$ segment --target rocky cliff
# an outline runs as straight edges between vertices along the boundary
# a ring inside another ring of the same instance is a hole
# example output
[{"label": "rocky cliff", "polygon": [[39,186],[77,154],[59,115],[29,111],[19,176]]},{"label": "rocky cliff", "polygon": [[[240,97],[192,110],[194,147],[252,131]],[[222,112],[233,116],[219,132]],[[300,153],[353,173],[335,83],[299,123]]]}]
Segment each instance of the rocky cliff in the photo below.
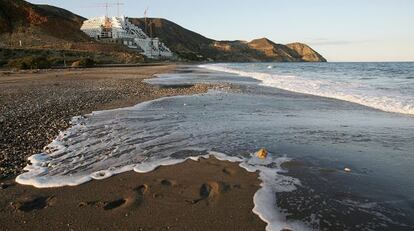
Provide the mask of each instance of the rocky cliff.
[{"label": "rocky cliff", "polygon": [[250,42],[240,41],[219,41],[205,37],[199,34],[184,28],[166,19],[152,18],[147,18],[147,27],[145,27],[145,19],[141,18],[131,18],[130,20],[136,25],[157,37],[176,53],[183,57],[195,60],[207,60],[231,62],[266,61],[293,62],[326,62],[326,59],[307,45],[299,43],[294,43],[286,45],[276,43],[266,38],[257,39]]},{"label": "rocky cliff", "polygon": [[299,55],[301,59],[305,61],[312,62],[318,61],[325,62],[327,61],[324,57],[307,45],[306,44],[298,43],[290,43],[292,44],[287,44],[286,46],[293,50]]}]

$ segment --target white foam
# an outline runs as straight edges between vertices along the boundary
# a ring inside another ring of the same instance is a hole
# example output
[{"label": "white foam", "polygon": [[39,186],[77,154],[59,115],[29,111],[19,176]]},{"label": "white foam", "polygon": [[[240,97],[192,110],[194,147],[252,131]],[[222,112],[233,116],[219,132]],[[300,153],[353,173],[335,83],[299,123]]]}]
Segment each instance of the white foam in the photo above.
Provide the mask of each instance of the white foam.
[{"label": "white foam", "polygon": [[[256,214],[267,223],[266,230],[272,231],[276,231],[284,229],[299,230],[310,230],[307,226],[298,221],[286,221],[285,217],[275,209],[276,202],[275,193],[292,191],[296,189],[296,185],[300,185],[300,180],[287,176],[277,174],[283,172],[281,164],[291,159],[283,157],[273,159],[270,154],[265,160],[258,159],[254,154],[249,158],[244,159],[239,157],[229,156],[223,153],[215,152],[209,152],[209,154],[198,156],[193,156],[183,159],[164,158],[164,159],[141,163],[134,166],[125,166],[119,169],[110,169],[93,172],[91,175],[78,178],[69,176],[53,178],[43,177],[38,178],[37,175],[48,173],[45,167],[49,158],[46,154],[40,154],[34,155],[29,158],[32,164],[25,168],[28,172],[21,174],[16,178],[16,182],[27,185],[32,185],[39,188],[70,186],[74,186],[84,183],[93,179],[98,180],[102,180],[123,172],[133,170],[139,173],[145,173],[150,172],[160,166],[165,166],[179,164],[189,159],[197,161],[201,158],[208,158],[212,156],[222,161],[240,162],[239,166],[250,172],[254,172],[259,171],[259,178],[262,182],[261,187],[255,194],[253,200],[255,205],[253,211]],[[270,168],[265,166],[276,163],[277,169],[274,165]]]},{"label": "white foam", "polygon": [[145,162],[138,164],[134,167],[134,171],[140,173],[147,173],[152,171],[156,169],[157,167],[162,166],[166,166],[178,164],[183,162],[187,160],[188,159],[179,159],[163,158],[165,159],[158,160],[151,162]]},{"label": "white foam", "polygon": [[[208,155],[192,156],[181,160],[168,158],[147,164],[140,164],[135,167],[134,171],[141,173],[149,172],[160,166],[165,166],[178,164],[190,159],[194,161],[199,161],[200,157],[206,159],[212,156],[221,161],[239,162],[239,166],[250,172],[259,172],[259,179],[262,181],[260,185],[261,187],[255,194],[253,200],[255,205],[252,211],[267,223],[266,230],[269,231],[279,231],[285,229],[300,231],[301,230],[312,230],[305,223],[298,221],[287,221],[284,215],[279,212],[275,206],[276,204],[275,192],[288,192],[296,190],[296,186],[301,185],[300,181],[298,179],[283,175],[277,174],[285,171],[281,167],[282,164],[291,160],[286,157],[273,158],[271,154],[264,160],[257,158],[253,153],[250,158],[242,158],[234,156],[230,156],[223,153],[210,151]],[[265,167],[271,164],[273,168]]]},{"label": "white foam", "polygon": [[[49,157],[45,154],[32,155],[29,159],[32,164],[25,168],[28,172],[21,174],[16,178],[16,182],[27,185],[31,185],[40,188],[71,186],[82,184],[93,179],[98,180],[102,180],[123,172],[134,170],[139,173],[146,173],[152,171],[158,167],[178,164],[190,159],[196,161],[202,158],[206,159],[212,156],[221,161],[240,162],[239,166],[250,172],[254,172],[259,171],[259,178],[261,181],[261,187],[255,194],[253,200],[255,205],[253,210],[263,221],[267,223],[266,230],[271,231],[278,231],[285,228],[293,230],[310,230],[306,225],[298,221],[286,221],[285,217],[277,211],[275,192],[286,192],[295,190],[297,185],[300,185],[300,180],[291,177],[278,174],[282,171],[281,164],[291,159],[285,157],[273,158],[270,153],[265,160],[259,159],[253,154],[248,158],[242,158],[212,151],[205,155],[192,156],[182,159],[177,159],[167,158],[156,160],[156,159],[138,164],[134,166],[126,166],[117,169],[111,168],[94,172],[88,176],[78,177],[63,176],[55,177],[44,177],[47,172],[47,168]],[[272,168],[265,167],[272,164]],[[42,174],[42,178],[37,176]]]},{"label": "white foam", "polygon": [[[25,167],[26,172],[16,177],[16,182],[41,188],[72,186],[78,185],[91,180],[102,180],[120,173],[133,170],[139,173],[144,173],[152,171],[158,167],[179,164],[189,159],[196,160],[213,156],[218,159],[237,163],[246,170],[252,172],[259,171],[262,187],[253,198],[255,206],[253,211],[268,224],[267,230],[279,230],[283,228],[295,228],[295,230],[306,230],[305,226],[295,222],[288,222],[275,206],[275,193],[294,190],[300,183],[297,179],[279,174],[282,170],[280,164],[290,159],[283,157],[273,156],[270,152],[266,159],[262,160],[252,155],[247,157],[230,155],[224,153],[211,151],[207,147],[229,142],[224,145],[229,146],[240,142],[243,147],[247,146],[239,136],[229,136],[228,127],[245,126],[247,121],[243,120],[238,124],[232,125],[226,120],[218,118],[216,114],[211,118],[212,113],[206,113],[205,108],[198,110],[191,109],[196,103],[205,104],[201,99],[211,103],[212,98],[216,97],[218,102],[222,102],[224,96],[218,92],[213,92],[186,104],[189,106],[183,107],[183,102],[188,102],[188,98],[184,96],[164,98],[147,102],[128,108],[94,112],[86,116],[74,117],[71,122],[72,126],[65,131],[60,133],[45,149],[44,153],[34,155],[29,158],[31,164]],[[201,153],[193,156],[184,153]],[[182,110],[189,110],[195,114],[191,114]],[[199,113],[208,117],[202,119]],[[229,118],[225,112],[222,118]],[[169,106],[166,112],[165,104]],[[171,108],[179,110],[175,112]]]},{"label": "white foam", "polygon": [[401,95],[391,95],[387,92],[376,89],[376,90],[369,89],[362,86],[358,86],[354,83],[343,83],[336,81],[332,81],[319,79],[309,79],[288,75],[280,75],[258,72],[252,72],[234,69],[218,64],[212,64],[208,65],[200,65],[199,67],[215,71],[224,72],[252,78],[262,81],[262,85],[273,87],[294,92],[307,94],[329,98],[332,98],[359,104],[384,111],[397,113],[414,115],[414,100]]},{"label": "white foam", "polygon": [[[240,166],[250,172],[254,172],[259,171],[259,179],[262,181],[260,185],[261,187],[255,194],[253,199],[254,205],[253,212],[259,216],[263,221],[267,223],[266,230],[271,231],[287,229],[292,230],[312,230],[300,221],[287,221],[283,214],[276,210],[276,199],[275,192],[288,192],[296,190],[296,186],[302,185],[299,180],[285,175],[279,175],[284,171],[281,167],[282,164],[291,160],[286,157],[280,157],[275,159],[274,160],[270,154],[265,160],[260,159],[253,155],[250,159],[240,163]],[[271,164],[273,164],[272,168],[266,167]]]}]

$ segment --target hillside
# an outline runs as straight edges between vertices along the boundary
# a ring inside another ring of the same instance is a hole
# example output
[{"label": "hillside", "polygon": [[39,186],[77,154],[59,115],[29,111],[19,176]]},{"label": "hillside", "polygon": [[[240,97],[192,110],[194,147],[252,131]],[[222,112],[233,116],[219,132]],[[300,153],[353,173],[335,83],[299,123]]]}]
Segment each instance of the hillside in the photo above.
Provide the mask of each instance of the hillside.
[{"label": "hillside", "polygon": [[305,61],[310,61],[319,60],[323,62],[324,62],[328,61],[322,56],[310,47],[308,45],[300,43],[290,43],[292,44],[287,44],[286,46],[295,51],[296,51],[296,53],[300,55],[301,59]]},{"label": "hillside", "polygon": [[[293,62],[325,62],[327,60],[307,45],[299,43],[294,43],[286,45],[278,44],[266,38],[257,39],[250,42],[238,41],[218,41],[207,38],[199,34],[186,29],[172,22],[165,19],[155,18],[148,18],[146,23],[151,24],[153,35],[157,37],[168,46],[176,53],[186,57],[197,57],[201,59],[208,59],[216,61],[270,61]],[[145,31],[145,19],[141,18],[130,18],[133,23]],[[151,31],[148,26],[147,31]]]},{"label": "hillside", "polygon": [[0,0],[0,46],[10,48],[29,48],[50,49],[79,50],[95,52],[123,52],[127,51],[123,46],[112,44],[104,44],[93,41],[85,34],[80,29],[82,23],[86,19],[67,10],[52,6],[46,5],[35,5],[22,0]]},{"label": "hillside", "polygon": [[[170,21],[163,19],[156,18],[148,19],[148,20],[152,25],[153,35],[161,40],[166,43],[169,48],[177,52],[191,53],[192,52],[201,53],[206,52],[210,49],[210,45],[214,40],[205,37],[201,35],[186,29]],[[134,24],[138,26],[145,31],[145,20],[141,18],[130,18],[130,21]],[[148,34],[150,30],[148,26],[147,30]]]},{"label": "hillside", "polygon": [[0,33],[4,39],[1,40],[10,43],[9,45],[17,45],[18,40],[22,40],[23,44],[29,46],[43,45],[44,41],[53,42],[60,44],[65,41],[76,42],[84,42],[89,41],[89,38],[80,31],[80,27],[85,19],[66,10],[55,7],[43,5],[34,5],[21,0],[1,0],[0,5]]},{"label": "hillside", "polygon": [[[35,5],[22,0],[0,0],[0,47],[11,49],[45,49],[95,52],[107,54],[115,53],[119,56],[126,56],[130,59],[135,60],[139,54],[119,44],[111,44],[94,41],[84,34],[80,29],[85,18],[60,8],[47,5]],[[305,44],[296,43],[285,45],[275,43],[265,38],[254,40],[250,42],[240,41],[217,41],[203,36],[165,19],[155,18],[149,18],[148,21],[151,26],[147,28],[148,35],[152,30],[153,36],[158,37],[174,52],[184,60],[205,61],[244,62],[250,61],[311,62],[322,62],[326,61],[321,55]],[[141,18],[130,18],[131,22],[145,30],[145,20]],[[3,55],[7,59],[5,54],[0,54],[0,59]]]},{"label": "hillside", "polygon": [[0,49],[0,67],[14,60],[23,59],[29,57],[45,57],[54,66],[60,66],[66,63],[70,64],[84,57],[88,57],[93,59],[98,63],[134,63],[143,61],[142,55],[119,44],[114,44],[100,43],[92,40],[80,30],[82,23],[86,19],[67,10],[52,6],[46,5],[35,5],[22,0],[0,0]]}]

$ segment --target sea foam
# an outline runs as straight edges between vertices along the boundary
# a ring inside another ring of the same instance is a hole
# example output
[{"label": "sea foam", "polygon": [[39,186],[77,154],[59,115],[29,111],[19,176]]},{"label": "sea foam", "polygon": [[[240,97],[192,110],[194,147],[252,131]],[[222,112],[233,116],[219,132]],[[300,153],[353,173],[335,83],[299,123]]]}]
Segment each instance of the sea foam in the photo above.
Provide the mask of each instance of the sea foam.
[{"label": "sea foam", "polygon": [[[308,229],[305,224],[293,221],[286,221],[284,215],[280,213],[275,205],[276,198],[274,193],[294,190],[300,184],[299,180],[282,174],[281,163],[291,160],[281,154],[269,154],[265,160],[258,159],[253,153],[257,145],[250,147],[242,136],[256,129],[259,133],[250,135],[257,138],[269,126],[248,113],[239,113],[234,116],[235,120],[228,120],[232,117],[227,113],[235,113],[233,109],[217,111],[216,107],[219,102],[229,106],[233,97],[226,97],[226,93],[214,92],[202,95],[169,97],[143,103],[133,107],[104,111],[100,111],[84,116],[73,117],[70,128],[62,132],[45,148],[43,153],[34,155],[29,158],[31,164],[25,167],[26,172],[18,176],[15,180],[21,184],[30,185],[40,188],[71,186],[78,185],[94,179],[101,180],[126,171],[134,171],[140,173],[150,172],[160,166],[174,165],[190,159],[195,161],[212,156],[220,160],[236,162],[243,168],[251,172],[260,171],[261,189],[257,191],[253,198],[255,206],[253,212],[267,223],[267,230],[279,230],[286,228],[297,230],[304,230]],[[242,154],[235,151],[241,147],[253,151]],[[247,124],[253,126],[257,121],[259,129],[249,128]],[[209,114],[209,110],[217,112]],[[214,107],[209,109],[209,104]],[[250,124],[246,119],[251,119]]]},{"label": "sea foam", "polygon": [[400,94],[392,94],[386,90],[370,88],[356,83],[349,83],[332,80],[314,78],[314,79],[305,78],[293,75],[283,75],[266,72],[261,72],[247,71],[233,67],[229,67],[224,64],[209,64],[207,65],[200,65],[199,67],[210,70],[229,73],[252,78],[262,81],[261,85],[277,88],[294,92],[342,100],[366,106],[388,112],[414,115],[414,99]]}]

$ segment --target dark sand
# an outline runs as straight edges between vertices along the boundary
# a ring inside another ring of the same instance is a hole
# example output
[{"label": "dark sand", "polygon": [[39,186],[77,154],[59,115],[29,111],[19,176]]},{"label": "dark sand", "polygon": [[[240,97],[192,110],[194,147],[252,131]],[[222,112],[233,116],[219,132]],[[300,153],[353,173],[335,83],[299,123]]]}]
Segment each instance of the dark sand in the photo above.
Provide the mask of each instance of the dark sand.
[{"label": "dark sand", "polygon": [[201,93],[206,91],[209,87],[200,85],[186,88],[170,88],[158,89],[142,82],[144,78],[149,78],[155,74],[175,71],[176,66],[171,65],[151,66],[120,68],[102,68],[48,71],[41,71],[37,73],[28,72],[11,74],[5,73],[0,73],[0,178],[13,177],[20,173],[23,168],[27,163],[27,157],[41,152],[44,146],[57,136],[58,132],[67,128],[71,117],[90,113],[95,110],[100,110],[131,106],[144,101],[167,96]]},{"label": "dark sand", "polygon": [[41,189],[15,184],[14,178],[26,164],[26,157],[38,152],[55,137],[58,131],[69,126],[68,122],[72,116],[89,113],[94,110],[100,110],[134,105],[140,102],[165,96],[200,93],[211,87],[202,85],[184,88],[168,88],[158,89],[142,82],[144,78],[151,77],[154,73],[171,72],[175,70],[176,66],[158,66],[154,67],[139,67],[52,71],[40,73],[0,74],[0,135],[1,141],[0,172],[4,179],[0,181],[0,230],[265,230],[265,225],[252,211],[254,194],[259,188],[258,174],[248,173],[236,164],[214,159],[202,160],[200,162],[190,161],[177,165],[159,168],[147,174],[128,172],[100,181],[92,181],[79,186],[47,189]]},{"label": "dark sand", "polygon": [[75,187],[68,187],[45,189],[37,189],[30,186],[23,186],[13,183],[5,189],[0,190],[0,230],[99,230],[265,230],[265,224],[255,215],[251,211],[253,207],[253,196],[259,187],[257,176],[240,168],[237,164],[211,158],[206,160],[202,159],[198,162],[190,161],[174,166],[161,167],[154,171],[146,174],[141,174],[130,172],[114,176],[102,181],[95,180]]}]

